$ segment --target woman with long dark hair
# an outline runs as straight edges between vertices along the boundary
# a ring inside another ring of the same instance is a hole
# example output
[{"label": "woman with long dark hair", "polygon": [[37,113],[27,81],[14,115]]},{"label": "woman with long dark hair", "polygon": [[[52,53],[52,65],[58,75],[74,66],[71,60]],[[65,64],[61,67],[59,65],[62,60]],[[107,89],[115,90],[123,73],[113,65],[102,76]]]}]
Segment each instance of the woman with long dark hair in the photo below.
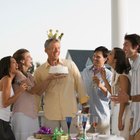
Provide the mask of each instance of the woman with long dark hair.
[{"label": "woman with long dark hair", "polygon": [[[120,92],[118,91],[121,90],[128,94],[130,94],[130,83],[128,75],[131,68],[131,67],[127,58],[126,57],[125,52],[120,48],[113,48],[108,57],[107,63],[112,67],[113,74],[112,81],[111,85],[108,83],[105,77],[105,72],[106,71],[102,70],[102,77],[105,83],[105,85],[112,95],[116,95]],[[113,102],[112,101],[111,107],[112,113],[111,120],[112,128],[111,126],[112,132],[112,134],[120,135],[121,136],[128,140],[129,134],[130,115],[130,110],[129,105],[128,103],[124,103],[116,104]],[[117,120],[117,124],[116,122]]]},{"label": "woman with long dark hair", "polygon": [[14,79],[17,72],[18,66],[15,59],[14,58],[10,56],[6,56],[0,60],[0,139],[3,140],[15,140],[15,137],[11,129],[11,127],[9,123],[11,114],[10,108],[11,104],[13,104],[18,98],[22,93],[23,91],[27,89],[27,85],[24,83],[21,84],[18,91],[13,92],[12,83]]}]

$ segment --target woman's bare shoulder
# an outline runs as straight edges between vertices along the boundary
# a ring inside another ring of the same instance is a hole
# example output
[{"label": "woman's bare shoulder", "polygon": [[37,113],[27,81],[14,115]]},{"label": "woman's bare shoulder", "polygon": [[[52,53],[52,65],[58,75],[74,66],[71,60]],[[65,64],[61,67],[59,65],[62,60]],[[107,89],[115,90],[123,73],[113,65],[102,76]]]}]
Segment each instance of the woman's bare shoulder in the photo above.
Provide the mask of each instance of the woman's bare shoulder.
[{"label": "woman's bare shoulder", "polygon": [[127,75],[123,74],[120,74],[118,80],[118,82],[120,86],[123,85],[127,84],[128,86],[130,83],[130,81]]}]

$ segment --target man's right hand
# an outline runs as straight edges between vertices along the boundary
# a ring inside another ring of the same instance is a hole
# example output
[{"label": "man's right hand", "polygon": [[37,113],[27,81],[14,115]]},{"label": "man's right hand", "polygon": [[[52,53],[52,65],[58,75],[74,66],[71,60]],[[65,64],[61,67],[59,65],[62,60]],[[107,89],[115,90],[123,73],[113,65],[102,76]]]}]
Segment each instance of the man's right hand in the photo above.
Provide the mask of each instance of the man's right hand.
[{"label": "man's right hand", "polygon": [[[116,103],[127,103],[129,101],[129,95],[127,93],[125,93],[122,90],[121,93],[118,94],[117,96],[116,95],[113,95],[111,96],[111,100]],[[122,92],[123,92],[123,93]]]}]

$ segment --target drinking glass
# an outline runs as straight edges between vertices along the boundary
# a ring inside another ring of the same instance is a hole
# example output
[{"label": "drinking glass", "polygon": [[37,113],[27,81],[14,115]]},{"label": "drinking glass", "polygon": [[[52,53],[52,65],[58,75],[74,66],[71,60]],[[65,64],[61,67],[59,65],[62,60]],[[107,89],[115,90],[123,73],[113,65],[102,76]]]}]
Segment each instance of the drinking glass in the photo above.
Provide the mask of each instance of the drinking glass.
[{"label": "drinking glass", "polygon": [[98,116],[97,115],[93,115],[93,121],[92,121],[95,133],[96,133],[97,129],[98,120]]},{"label": "drinking glass", "polygon": [[[97,74],[97,72],[93,72],[92,77],[93,78],[96,76],[102,84],[103,80],[104,79],[102,79],[100,71],[99,70]],[[95,83],[94,79],[92,83],[94,88],[96,89],[98,87],[96,81]]]},{"label": "drinking glass", "polygon": [[[93,79],[93,83],[92,83],[94,88],[97,88],[97,85],[95,81]],[[93,72],[93,76],[92,74],[93,77],[97,75]]]},{"label": "drinking glass", "polygon": [[70,137],[70,124],[71,126],[72,117],[66,117],[66,121],[68,129],[68,134]]},{"label": "drinking glass", "polygon": [[120,89],[119,85],[115,85],[114,87],[113,85],[112,92],[113,97],[114,96],[118,96]]},{"label": "drinking glass", "polygon": [[83,131],[83,139],[85,140],[86,138],[86,126],[88,118],[88,116],[87,115],[83,115],[82,117],[82,121]]},{"label": "drinking glass", "polygon": [[82,113],[78,113],[80,114],[77,114],[77,126],[78,132],[78,136],[81,135],[82,135],[83,131],[83,125],[82,124],[83,120],[82,116],[83,118]]}]

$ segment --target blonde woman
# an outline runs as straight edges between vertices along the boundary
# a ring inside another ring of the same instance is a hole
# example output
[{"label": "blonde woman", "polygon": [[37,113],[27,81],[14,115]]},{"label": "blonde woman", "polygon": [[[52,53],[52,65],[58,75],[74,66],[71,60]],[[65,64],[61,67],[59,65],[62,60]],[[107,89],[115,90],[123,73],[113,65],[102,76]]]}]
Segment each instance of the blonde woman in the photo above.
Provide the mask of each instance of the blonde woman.
[{"label": "blonde woman", "polygon": [[36,96],[41,95],[47,88],[47,87],[51,81],[51,80],[61,77],[61,75],[57,76],[58,75],[50,75],[41,83],[37,85],[36,84],[32,75],[29,70],[32,66],[32,58],[29,51],[25,49],[18,49],[13,55],[13,56],[16,60],[18,64],[18,73],[16,74],[15,81],[13,84],[14,90],[15,90],[19,89],[19,85],[24,81],[26,82],[28,86],[27,90],[23,92],[23,93],[14,104],[13,107],[13,112],[11,121],[12,123],[12,128],[16,138],[16,140],[25,140],[34,133],[38,131],[39,130],[38,113],[38,104]]}]

